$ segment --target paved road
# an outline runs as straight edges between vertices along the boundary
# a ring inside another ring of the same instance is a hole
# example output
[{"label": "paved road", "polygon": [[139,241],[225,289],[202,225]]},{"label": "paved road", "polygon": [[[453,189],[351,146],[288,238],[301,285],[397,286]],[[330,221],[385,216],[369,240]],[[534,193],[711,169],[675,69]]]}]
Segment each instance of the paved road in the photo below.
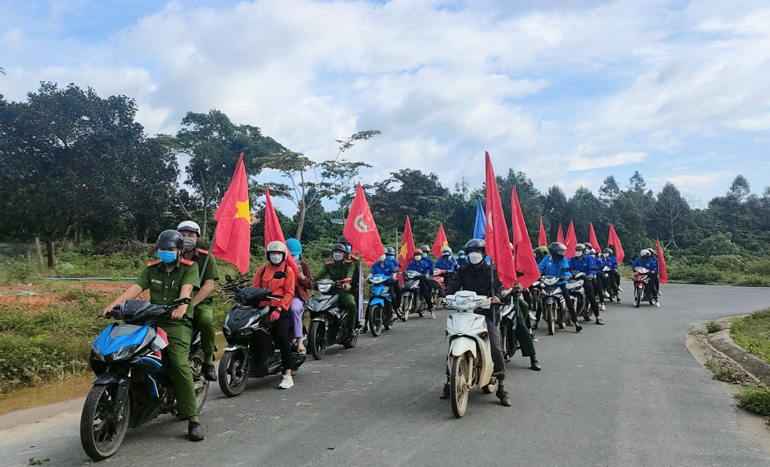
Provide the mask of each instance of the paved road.
[{"label": "paved road", "polygon": [[[415,319],[376,339],[364,336],[353,351],[334,347],[321,362],[309,361],[295,378],[297,386],[289,391],[277,391],[278,378],[251,382],[244,395],[230,400],[216,389],[212,391],[201,419],[209,432],[206,441],[194,444],[183,439],[187,425],[165,417],[128,434],[120,451],[106,466],[196,465],[335,466],[454,466],[471,462],[489,465],[578,466],[770,466],[770,457],[764,456],[750,436],[739,429],[734,403],[685,348],[684,336],[692,323],[770,306],[770,289],[673,285],[664,287],[663,307],[634,309],[629,304],[613,305],[604,315],[607,326],[588,325],[581,334],[563,330],[555,336],[540,335],[537,350],[544,371],[537,373],[527,369],[528,360],[517,355],[509,365],[508,388],[513,394],[513,408],[501,408],[494,397],[473,392],[465,418],[454,420],[448,401],[438,400],[444,371],[444,311],[437,320]],[[50,466],[71,466],[89,463],[78,440],[78,413],[61,416],[54,421],[0,433],[0,466],[28,465],[28,458],[50,458]]]}]

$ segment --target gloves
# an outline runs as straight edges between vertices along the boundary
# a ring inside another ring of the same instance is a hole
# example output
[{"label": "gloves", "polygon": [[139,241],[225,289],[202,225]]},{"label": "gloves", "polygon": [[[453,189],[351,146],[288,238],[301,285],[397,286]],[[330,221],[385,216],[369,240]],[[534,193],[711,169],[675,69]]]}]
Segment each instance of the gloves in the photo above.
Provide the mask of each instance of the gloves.
[{"label": "gloves", "polygon": [[280,315],[280,311],[277,309],[276,309],[270,314],[269,321],[271,323],[272,323],[279,319]]}]

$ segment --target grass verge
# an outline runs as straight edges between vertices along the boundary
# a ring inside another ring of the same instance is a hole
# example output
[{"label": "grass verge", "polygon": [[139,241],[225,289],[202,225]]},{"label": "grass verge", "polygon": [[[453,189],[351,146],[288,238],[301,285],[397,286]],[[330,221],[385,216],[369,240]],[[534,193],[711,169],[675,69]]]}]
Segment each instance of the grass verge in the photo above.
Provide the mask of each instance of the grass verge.
[{"label": "grass verge", "polygon": [[747,317],[741,318],[734,318],[731,322],[731,326],[730,336],[735,343],[770,364],[770,308],[755,313]]}]

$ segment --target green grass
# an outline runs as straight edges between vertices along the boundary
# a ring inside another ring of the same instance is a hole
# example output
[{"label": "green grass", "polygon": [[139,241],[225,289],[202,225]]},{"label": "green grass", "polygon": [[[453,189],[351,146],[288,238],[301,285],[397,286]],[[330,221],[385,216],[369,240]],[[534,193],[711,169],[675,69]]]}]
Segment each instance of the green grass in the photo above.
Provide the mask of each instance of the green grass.
[{"label": "green grass", "polygon": [[715,321],[711,321],[706,324],[706,328],[709,333],[714,333],[719,331],[722,329],[720,324]]},{"label": "green grass", "polygon": [[732,320],[730,335],[733,341],[737,344],[766,362],[770,363],[770,308],[755,313],[750,316],[743,318],[736,318]]},{"label": "green grass", "polygon": [[770,417],[770,387],[763,385],[753,385],[744,387],[740,393],[735,396],[738,401],[739,407],[765,417]]},{"label": "green grass", "polygon": [[728,361],[713,358],[706,361],[705,366],[714,373],[714,379],[725,382],[735,384],[745,384],[751,381],[750,377],[739,367],[733,363]]}]

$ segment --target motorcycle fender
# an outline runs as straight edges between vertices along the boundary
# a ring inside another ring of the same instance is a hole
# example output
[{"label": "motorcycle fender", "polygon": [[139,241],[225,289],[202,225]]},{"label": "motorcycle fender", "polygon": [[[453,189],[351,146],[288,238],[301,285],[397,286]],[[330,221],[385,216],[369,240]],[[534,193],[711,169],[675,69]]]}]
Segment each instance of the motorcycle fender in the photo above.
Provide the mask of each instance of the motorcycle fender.
[{"label": "motorcycle fender", "polygon": [[449,356],[447,357],[456,356],[458,357],[463,355],[467,352],[470,352],[475,359],[477,356],[477,344],[475,340],[467,337],[457,337],[450,342],[447,354]]},{"label": "motorcycle fender", "polygon": [[329,320],[326,316],[319,316],[312,319],[311,322],[314,321],[323,323],[326,329],[328,330],[330,325]]},{"label": "motorcycle fender", "polygon": [[114,414],[120,409],[127,399],[130,385],[130,379],[111,372],[106,372],[99,375],[93,382],[93,386],[104,385],[110,385],[115,384],[118,386],[117,395],[112,408]]},{"label": "motorcycle fender", "polygon": [[370,301],[369,304],[370,307],[374,305],[379,305],[384,307],[384,301],[383,299],[378,297],[379,298],[375,298]]},{"label": "motorcycle fender", "polygon": [[104,372],[99,375],[93,380],[92,384],[96,386],[97,385],[119,384],[121,378],[118,374],[111,372]]},{"label": "motorcycle fender", "polygon": [[241,352],[246,356],[248,356],[249,348],[247,345],[235,344],[236,345],[231,345],[224,348],[224,352]]}]

